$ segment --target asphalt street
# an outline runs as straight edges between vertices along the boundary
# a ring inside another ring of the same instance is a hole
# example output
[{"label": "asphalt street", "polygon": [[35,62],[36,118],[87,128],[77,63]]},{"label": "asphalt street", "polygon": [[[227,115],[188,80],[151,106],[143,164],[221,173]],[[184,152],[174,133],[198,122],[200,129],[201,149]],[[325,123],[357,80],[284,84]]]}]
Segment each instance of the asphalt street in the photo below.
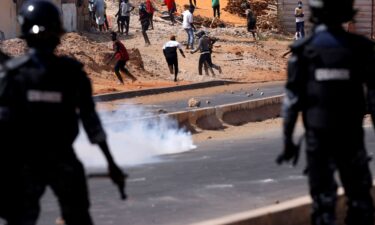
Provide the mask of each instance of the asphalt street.
[{"label": "asphalt street", "polygon": [[[226,104],[230,104],[234,103],[274,96],[284,94],[284,84],[280,82],[275,83],[258,84],[256,88],[255,86],[250,84],[248,88],[242,88],[238,90],[230,87],[230,84],[228,87],[228,91],[219,94],[209,95],[199,95],[194,97],[200,100],[201,104],[200,108],[207,107],[213,107]],[[121,111],[123,106],[123,110],[127,109],[131,106],[135,106],[142,109],[147,112],[152,113],[158,113],[159,109],[169,113],[181,111],[189,111],[197,108],[189,108],[187,104],[188,100],[191,96],[187,96],[186,99],[182,99],[177,101],[168,101],[162,102],[155,104],[136,104],[132,103],[132,99],[117,100],[110,102],[100,102],[96,104],[101,105],[109,104],[115,105],[121,109],[118,111]],[[112,120],[116,120],[119,118],[115,118],[110,114],[102,114],[102,118],[106,123]],[[209,104],[205,103],[209,100]],[[159,96],[162,98],[162,95]]]},{"label": "asphalt street", "polygon": [[[92,178],[89,182],[92,205],[91,211],[96,224],[103,225],[123,225],[127,224],[136,225],[160,224],[165,225],[187,224],[273,204],[277,201],[282,201],[307,194],[306,178],[302,174],[304,167],[303,156],[297,168],[285,166],[280,167],[275,165],[274,160],[280,149],[281,144],[280,131],[274,128],[270,132],[259,134],[250,138],[227,141],[218,141],[212,140],[199,144],[196,150],[189,152],[161,157],[159,162],[125,169],[130,175],[128,191],[130,198],[127,202],[121,202],[116,189],[107,178]],[[39,225],[51,225],[59,213],[55,199],[49,190],[42,200],[42,214]],[[372,130],[367,129],[367,148],[372,153],[375,148],[375,139]],[[373,164],[371,169],[375,171]]]}]

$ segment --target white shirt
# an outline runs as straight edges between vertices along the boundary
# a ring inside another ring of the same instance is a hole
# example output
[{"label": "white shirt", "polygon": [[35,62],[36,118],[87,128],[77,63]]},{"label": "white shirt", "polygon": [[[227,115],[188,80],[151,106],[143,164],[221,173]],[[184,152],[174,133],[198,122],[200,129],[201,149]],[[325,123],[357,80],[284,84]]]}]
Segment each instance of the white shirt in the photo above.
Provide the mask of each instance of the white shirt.
[{"label": "white shirt", "polygon": [[177,41],[173,41],[171,40],[164,44],[163,49],[170,48],[177,48],[182,49],[182,45],[178,42]]},{"label": "white shirt", "polygon": [[192,28],[191,23],[193,23],[193,14],[188,10],[187,10],[183,12],[183,23],[182,25],[184,29],[188,29]]},{"label": "white shirt", "polygon": [[129,2],[128,3],[122,2],[121,5],[121,16],[130,16],[130,11],[132,7],[133,9],[133,5]]}]

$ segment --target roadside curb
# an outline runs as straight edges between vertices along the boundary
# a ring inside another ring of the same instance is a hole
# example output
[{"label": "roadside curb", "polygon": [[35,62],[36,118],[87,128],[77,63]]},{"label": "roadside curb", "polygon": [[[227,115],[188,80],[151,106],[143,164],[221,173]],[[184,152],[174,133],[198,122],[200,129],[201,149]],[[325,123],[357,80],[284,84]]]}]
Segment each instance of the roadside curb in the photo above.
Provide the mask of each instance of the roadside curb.
[{"label": "roadside curb", "polygon": [[[307,225],[311,224],[310,218],[312,203],[310,196],[303,196],[274,205],[248,211],[238,213],[214,219],[191,224],[189,225],[281,225]],[[344,221],[346,214],[347,207],[343,189],[339,187],[336,211],[337,221],[337,225],[345,225]],[[373,197],[375,193],[374,182],[371,191]]]},{"label": "roadside curb", "polygon": [[230,104],[222,105],[214,107],[198,109],[190,111],[178,112],[167,114],[164,115],[175,119],[181,127],[184,127],[193,132],[198,128],[204,130],[215,130],[224,128],[226,124],[236,126],[251,122],[257,122],[272,118],[280,117],[280,112],[283,95],[276,96],[253,100]]},{"label": "roadside curb", "polygon": [[[224,129],[226,125],[237,126],[251,122],[259,122],[268,119],[275,118],[280,116],[282,99],[283,99],[283,95],[274,96],[265,98],[246,101],[237,103],[222,105],[214,107],[201,108],[188,111],[183,111],[157,115],[148,117],[134,118],[131,120],[150,121],[168,118],[175,120],[179,127],[186,129],[192,133],[196,133],[197,129],[204,130],[217,130]],[[119,121],[112,121],[106,124],[116,127],[120,127],[127,123],[126,119]]]},{"label": "roadside curb", "polygon": [[102,94],[93,96],[95,102],[103,102],[117,100],[125,98],[130,98],[151,95],[172,92],[190,90],[205,88],[225,85],[232,84],[237,84],[240,82],[221,80],[217,80],[215,81],[210,81],[185,85],[174,86],[172,87],[157,88],[141,90],[131,91],[119,92],[107,94]]}]

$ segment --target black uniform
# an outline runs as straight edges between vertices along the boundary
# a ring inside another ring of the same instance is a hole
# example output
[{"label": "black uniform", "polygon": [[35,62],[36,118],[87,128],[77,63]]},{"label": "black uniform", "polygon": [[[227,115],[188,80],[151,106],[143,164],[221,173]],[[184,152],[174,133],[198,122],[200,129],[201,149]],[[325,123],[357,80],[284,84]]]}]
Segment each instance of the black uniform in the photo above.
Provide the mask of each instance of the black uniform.
[{"label": "black uniform", "polygon": [[335,225],[335,209],[337,185],[333,174],[338,171],[348,199],[348,212],[345,224],[352,225],[373,225],[373,205],[370,190],[372,186],[372,178],[368,164],[368,157],[364,144],[364,134],[362,126],[363,118],[366,111],[366,91],[371,114],[375,119],[375,46],[373,42],[363,37],[345,32],[339,25],[335,26],[319,25],[314,30],[312,36],[293,45],[288,67],[288,80],[286,86],[286,97],[283,105],[284,127],[284,141],[287,146],[293,143],[291,139],[298,113],[301,111],[306,132],[307,152],[307,161],[310,192],[313,202],[312,224],[319,225]]},{"label": "black uniform", "polygon": [[6,72],[5,65],[9,57],[1,52],[0,53],[0,135],[1,139],[0,158],[0,177],[1,181],[0,190],[0,217],[6,220],[10,224],[18,224],[17,221],[18,215],[15,213],[20,209],[18,207],[21,200],[20,175],[21,177],[20,168],[21,166],[20,159],[17,155],[15,148],[19,140],[15,140],[16,129],[12,126],[11,115],[9,108],[10,103],[9,100],[5,94],[6,84]]},{"label": "black uniform", "polygon": [[35,224],[39,213],[39,200],[48,185],[50,186],[59,199],[63,217],[67,224],[86,225],[92,224],[89,212],[89,202],[86,181],[83,168],[80,162],[76,157],[72,145],[78,133],[79,127],[79,120],[81,120],[91,142],[96,143],[104,141],[106,136],[99,120],[92,97],[92,93],[90,81],[82,69],[82,65],[74,60],[64,57],[58,57],[51,53],[43,53],[31,50],[27,55],[7,61],[7,86],[6,93],[11,103],[9,107],[12,115],[12,123],[20,138],[17,151],[23,165],[22,176],[22,185],[23,193],[22,198],[24,203],[19,217],[23,224]]}]

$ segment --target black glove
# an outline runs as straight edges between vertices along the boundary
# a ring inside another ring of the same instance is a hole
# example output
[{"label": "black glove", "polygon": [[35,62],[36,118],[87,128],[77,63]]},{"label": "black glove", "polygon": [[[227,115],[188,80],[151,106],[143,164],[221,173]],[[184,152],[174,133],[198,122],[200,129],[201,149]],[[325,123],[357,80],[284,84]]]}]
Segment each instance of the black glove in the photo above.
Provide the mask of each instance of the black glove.
[{"label": "black glove", "polygon": [[126,184],[126,180],[128,176],[127,174],[122,172],[120,168],[115,164],[113,164],[109,166],[109,175],[113,183],[117,185],[120,193],[120,196],[122,200],[126,200],[127,198],[126,191],[125,193]]},{"label": "black glove", "polygon": [[285,143],[283,152],[277,157],[276,162],[276,163],[280,165],[284,162],[289,162],[291,159],[292,161],[292,165],[295,166],[296,166],[299,158],[300,150],[300,143],[299,145],[295,145],[292,141]]}]

